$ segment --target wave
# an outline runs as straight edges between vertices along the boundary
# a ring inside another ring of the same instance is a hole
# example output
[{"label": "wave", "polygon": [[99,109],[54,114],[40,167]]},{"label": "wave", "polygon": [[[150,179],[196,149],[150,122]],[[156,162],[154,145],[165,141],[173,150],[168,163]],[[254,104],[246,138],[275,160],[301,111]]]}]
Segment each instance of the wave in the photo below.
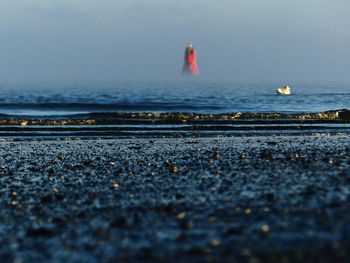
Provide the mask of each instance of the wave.
[{"label": "wave", "polygon": [[328,134],[350,134],[350,110],[332,110],[318,113],[300,113],[296,114],[276,113],[240,113],[242,112],[219,114],[179,113],[115,112],[97,112],[56,116],[17,116],[5,114],[0,114],[0,139],[23,139],[78,138],[110,138],[148,136],[225,136],[258,135],[279,135]]},{"label": "wave", "polygon": [[121,111],[125,112],[130,111],[177,111],[181,110],[184,111],[195,110],[193,111],[202,110],[218,110],[222,108],[216,105],[196,104],[186,104],[182,103],[177,104],[173,103],[118,103],[119,104],[111,103],[80,103],[74,102],[76,103],[4,103],[0,105],[0,109],[11,110],[36,110],[75,111],[107,111],[111,112],[116,111]]}]

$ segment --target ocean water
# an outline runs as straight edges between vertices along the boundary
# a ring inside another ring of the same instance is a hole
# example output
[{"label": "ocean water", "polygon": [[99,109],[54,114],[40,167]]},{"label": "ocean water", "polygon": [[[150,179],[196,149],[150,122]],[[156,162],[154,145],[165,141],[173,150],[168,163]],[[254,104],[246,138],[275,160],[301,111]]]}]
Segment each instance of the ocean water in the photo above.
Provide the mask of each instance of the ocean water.
[{"label": "ocean water", "polygon": [[291,96],[276,95],[277,85],[242,85],[230,83],[121,83],[113,85],[59,85],[37,86],[2,86],[0,96],[0,139],[77,138],[107,138],[143,136],[227,136],[278,134],[350,134],[350,121],[342,117],[343,111],[338,110],[350,108],[350,86],[320,86],[316,85],[294,86]]},{"label": "ocean water", "polygon": [[0,113],[4,116],[61,116],[80,113],[81,114],[101,112],[150,112],[154,113],[167,112],[173,113],[178,112],[207,114],[244,112],[249,113],[290,113],[321,112],[331,110],[350,108],[350,86],[342,85],[301,85],[293,87],[292,95],[288,96],[277,95],[275,90],[280,86],[265,84],[246,85],[230,83],[198,83],[194,82],[182,83],[153,83],[142,82],[138,83],[122,83],[111,85],[76,85],[4,86],[0,86]]}]

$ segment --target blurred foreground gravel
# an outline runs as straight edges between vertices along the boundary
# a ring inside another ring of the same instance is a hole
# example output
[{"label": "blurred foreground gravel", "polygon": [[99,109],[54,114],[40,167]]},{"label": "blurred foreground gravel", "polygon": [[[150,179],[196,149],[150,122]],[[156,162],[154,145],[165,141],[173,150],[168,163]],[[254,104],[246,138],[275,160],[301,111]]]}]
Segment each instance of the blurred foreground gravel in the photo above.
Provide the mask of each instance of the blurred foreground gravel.
[{"label": "blurred foreground gravel", "polygon": [[263,137],[128,139],[72,141],[42,141],[0,142],[0,262],[160,262],[347,262],[349,258],[350,242],[350,136],[313,136],[307,137],[279,136]]}]

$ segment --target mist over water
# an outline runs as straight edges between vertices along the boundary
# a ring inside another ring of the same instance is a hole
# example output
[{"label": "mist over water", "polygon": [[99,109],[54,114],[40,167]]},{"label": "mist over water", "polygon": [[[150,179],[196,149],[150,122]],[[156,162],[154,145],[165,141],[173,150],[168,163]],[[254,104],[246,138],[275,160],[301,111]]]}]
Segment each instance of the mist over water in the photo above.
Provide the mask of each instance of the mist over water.
[{"label": "mist over water", "polygon": [[197,49],[198,63],[201,73],[200,81],[230,81],[244,83],[276,82],[281,83],[330,83],[334,82],[349,83],[350,54],[349,50],[350,42],[349,26],[350,1],[341,0],[296,0],[289,2],[274,0],[263,1],[259,0],[220,0],[220,3],[208,0],[175,1],[148,0],[113,1],[105,0],[62,0],[58,1],[33,0],[29,1],[14,0],[2,2],[0,10],[0,84],[17,81],[26,84],[48,81],[61,81],[65,83],[89,83],[89,81],[166,81],[181,80],[184,48],[188,42],[192,42]]}]

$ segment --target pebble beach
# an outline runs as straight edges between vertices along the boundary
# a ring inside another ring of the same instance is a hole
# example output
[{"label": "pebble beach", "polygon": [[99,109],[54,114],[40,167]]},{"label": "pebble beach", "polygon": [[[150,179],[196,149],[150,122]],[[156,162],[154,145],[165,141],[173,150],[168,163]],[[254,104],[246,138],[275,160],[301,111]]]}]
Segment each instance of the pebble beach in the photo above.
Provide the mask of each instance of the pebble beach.
[{"label": "pebble beach", "polygon": [[0,206],[1,210],[0,229],[0,262],[11,262],[207,262],[346,262],[349,256],[350,240],[350,139],[349,135],[319,136],[263,136],[192,138],[145,138],[100,140],[0,141]]}]

